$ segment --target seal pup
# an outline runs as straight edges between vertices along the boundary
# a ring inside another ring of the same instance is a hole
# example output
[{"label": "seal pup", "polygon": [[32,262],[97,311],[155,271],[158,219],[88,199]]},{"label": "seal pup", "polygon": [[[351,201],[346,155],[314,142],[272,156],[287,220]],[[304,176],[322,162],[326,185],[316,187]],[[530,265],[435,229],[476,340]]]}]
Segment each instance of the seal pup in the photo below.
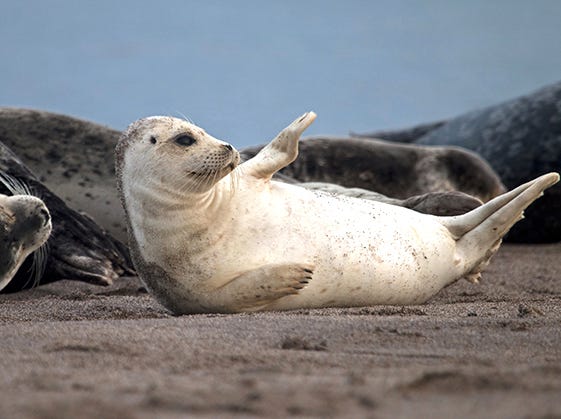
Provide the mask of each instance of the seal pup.
[{"label": "seal pup", "polygon": [[120,139],[116,149],[117,184],[127,219],[131,250],[138,274],[148,288],[162,304],[175,313],[225,312],[386,304],[418,304],[426,301],[444,287],[463,277],[476,279],[500,244],[501,238],[522,215],[522,211],[547,188],[559,180],[558,173],[550,173],[502,195],[464,215],[444,217],[423,214],[404,208],[373,201],[326,194],[271,180],[273,174],[297,158],[299,137],[317,116],[310,111],[293,122],[253,158],[238,166],[239,153],[230,145],[211,136],[195,125],[171,117],[149,117],[133,123]]},{"label": "seal pup", "polygon": [[38,284],[46,266],[46,251],[43,245],[47,242],[52,229],[50,213],[42,200],[32,195],[28,187],[23,183],[5,173],[0,173],[0,180],[13,195],[11,196],[0,194],[0,291],[8,285],[26,258],[33,253],[33,260],[28,281],[33,280],[33,284]]}]

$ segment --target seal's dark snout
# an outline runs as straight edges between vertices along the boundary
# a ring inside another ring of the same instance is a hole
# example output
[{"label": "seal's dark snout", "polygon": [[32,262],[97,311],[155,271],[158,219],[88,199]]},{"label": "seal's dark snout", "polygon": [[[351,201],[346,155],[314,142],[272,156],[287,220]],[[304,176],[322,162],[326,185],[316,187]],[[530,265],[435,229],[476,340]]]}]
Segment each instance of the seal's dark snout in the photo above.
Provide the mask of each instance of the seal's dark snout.
[{"label": "seal's dark snout", "polygon": [[222,146],[226,149],[231,151],[233,148],[230,144],[225,144]]}]

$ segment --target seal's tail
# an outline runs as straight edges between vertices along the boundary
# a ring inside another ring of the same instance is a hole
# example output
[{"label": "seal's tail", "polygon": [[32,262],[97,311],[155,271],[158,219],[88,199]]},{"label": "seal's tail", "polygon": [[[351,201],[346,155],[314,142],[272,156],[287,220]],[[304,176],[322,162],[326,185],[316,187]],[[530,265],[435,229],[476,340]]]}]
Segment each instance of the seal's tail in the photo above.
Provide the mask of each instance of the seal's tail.
[{"label": "seal's tail", "polygon": [[471,279],[476,280],[481,269],[487,264],[489,259],[497,249],[501,239],[516,222],[523,218],[523,211],[534,201],[543,195],[543,191],[558,182],[560,178],[558,173],[552,172],[535,179],[512,190],[463,215],[450,217],[441,217],[440,221],[457,240],[457,251],[468,265],[473,267]]}]

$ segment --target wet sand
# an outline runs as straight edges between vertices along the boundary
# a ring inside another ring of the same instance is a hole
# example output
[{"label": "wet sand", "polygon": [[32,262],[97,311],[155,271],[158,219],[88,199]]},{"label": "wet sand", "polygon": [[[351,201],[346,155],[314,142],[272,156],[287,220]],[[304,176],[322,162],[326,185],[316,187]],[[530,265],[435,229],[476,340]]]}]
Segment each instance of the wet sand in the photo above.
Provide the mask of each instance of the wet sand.
[{"label": "wet sand", "polygon": [[137,278],[123,278],[111,287],[103,288],[66,280],[26,292],[0,296],[0,418],[79,418],[284,417],[369,417],[376,418],[427,417],[548,418],[561,417],[561,244],[549,245],[504,245],[477,286],[462,280],[444,290],[425,305],[404,307],[385,306],[229,315],[172,316],[146,293]]}]

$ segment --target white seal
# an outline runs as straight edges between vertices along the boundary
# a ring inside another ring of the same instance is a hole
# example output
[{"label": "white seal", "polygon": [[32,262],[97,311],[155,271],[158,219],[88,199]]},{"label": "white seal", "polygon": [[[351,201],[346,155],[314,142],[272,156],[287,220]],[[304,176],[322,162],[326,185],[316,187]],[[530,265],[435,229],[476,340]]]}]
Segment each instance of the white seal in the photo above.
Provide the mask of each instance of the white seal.
[{"label": "white seal", "polygon": [[160,302],[176,313],[222,312],[386,304],[415,304],[424,302],[444,287],[463,277],[476,279],[500,243],[501,238],[522,215],[522,211],[547,188],[558,181],[559,174],[550,173],[517,188],[464,215],[451,217],[438,217],[379,202],[326,194],[271,180],[273,174],[293,161],[297,157],[299,136],[316,118],[311,111],[297,119],[254,157],[238,166],[239,154],[228,144],[214,138],[195,125],[170,117],[151,117],[133,123],[118,142],[116,164],[118,183],[127,218],[131,248],[139,276]]}]

